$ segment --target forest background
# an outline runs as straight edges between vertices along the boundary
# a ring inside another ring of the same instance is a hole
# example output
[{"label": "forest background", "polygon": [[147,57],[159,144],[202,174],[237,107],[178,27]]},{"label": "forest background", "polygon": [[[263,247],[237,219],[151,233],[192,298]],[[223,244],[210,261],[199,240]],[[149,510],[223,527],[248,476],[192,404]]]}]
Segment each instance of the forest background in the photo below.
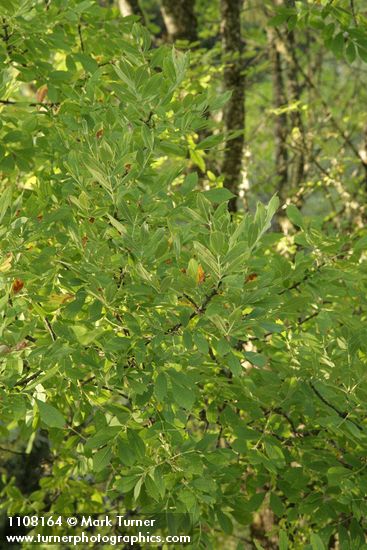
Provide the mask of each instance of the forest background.
[{"label": "forest background", "polygon": [[161,530],[192,532],[192,548],[367,549],[366,305],[367,71],[367,13],[363,0],[208,0],[32,1],[2,0],[1,6],[0,157],[0,369],[0,448],[2,531],[7,532],[6,515],[20,514],[127,513],[165,516]]}]

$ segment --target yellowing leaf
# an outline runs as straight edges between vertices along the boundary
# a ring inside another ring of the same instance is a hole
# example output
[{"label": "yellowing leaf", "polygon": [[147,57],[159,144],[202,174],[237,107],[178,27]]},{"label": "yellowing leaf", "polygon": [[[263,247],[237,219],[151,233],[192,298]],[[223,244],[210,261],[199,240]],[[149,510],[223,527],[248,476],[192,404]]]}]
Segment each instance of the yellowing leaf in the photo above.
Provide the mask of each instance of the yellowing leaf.
[{"label": "yellowing leaf", "polygon": [[201,265],[201,264],[198,265],[197,276],[197,282],[200,284],[204,282],[205,280],[205,273]]},{"label": "yellowing leaf", "polygon": [[0,272],[7,272],[11,267],[13,256],[10,252],[6,258],[0,265]]}]

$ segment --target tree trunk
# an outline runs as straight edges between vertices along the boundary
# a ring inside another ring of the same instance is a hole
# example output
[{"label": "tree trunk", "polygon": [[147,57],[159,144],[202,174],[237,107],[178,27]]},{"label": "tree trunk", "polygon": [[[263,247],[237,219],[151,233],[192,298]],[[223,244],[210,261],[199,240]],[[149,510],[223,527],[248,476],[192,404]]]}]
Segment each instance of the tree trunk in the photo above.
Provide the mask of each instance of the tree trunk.
[{"label": "tree trunk", "polygon": [[288,131],[288,121],[286,112],[278,111],[286,106],[287,100],[285,90],[283,74],[282,61],[279,44],[275,30],[271,28],[268,33],[269,37],[269,55],[271,63],[273,86],[273,105],[276,110],[275,117],[274,135],[275,141],[275,161],[277,180],[277,188],[281,198],[288,182],[288,151],[286,142]]},{"label": "tree trunk", "polygon": [[229,209],[233,212],[237,210],[237,199],[242,176],[242,163],[244,142],[245,96],[245,78],[243,74],[242,57],[243,45],[241,35],[241,10],[244,0],[221,0],[221,22],[222,52],[224,64],[224,91],[231,91],[232,95],[224,110],[223,117],[225,130],[227,134],[234,131],[242,131],[240,135],[231,140],[227,139],[222,167],[222,171],[224,175],[224,186],[237,196],[229,201]]},{"label": "tree trunk", "polygon": [[193,42],[198,39],[197,32],[197,22],[194,9],[195,7],[195,0],[161,0],[161,9],[164,21],[168,32],[169,41],[182,40]]},{"label": "tree trunk", "polygon": [[261,547],[265,550],[277,550],[279,547],[277,540],[275,536],[270,536],[269,533],[274,529],[275,519],[274,514],[268,507],[261,511],[255,514],[253,522],[250,527],[250,531],[253,543],[255,540],[262,545]]},{"label": "tree trunk", "polygon": [[[290,30],[285,34],[284,45],[286,51],[288,90],[289,88],[289,98],[292,103],[297,104],[297,108],[291,111],[290,117],[292,136],[296,150],[291,178],[291,187],[298,188],[302,182],[305,171],[305,162],[307,146],[304,127],[300,107],[301,95],[298,74],[298,68],[295,59],[297,47],[293,30]],[[286,7],[295,7],[295,0],[285,0]]]},{"label": "tree trunk", "polygon": [[125,17],[131,15],[139,15],[142,19],[144,22],[144,15],[142,9],[140,8],[139,1],[137,0],[118,0],[118,3],[120,11],[123,17]]},{"label": "tree trunk", "polygon": [[[290,58],[287,70],[288,78],[289,96],[291,103],[297,103],[298,105],[295,109],[291,111],[290,117],[292,136],[296,150],[291,180],[291,186],[298,188],[302,182],[304,174],[306,149],[305,131],[300,109],[300,94],[298,80],[298,72],[292,58]],[[295,48],[294,33],[290,32],[286,40],[287,47],[291,50]]]}]

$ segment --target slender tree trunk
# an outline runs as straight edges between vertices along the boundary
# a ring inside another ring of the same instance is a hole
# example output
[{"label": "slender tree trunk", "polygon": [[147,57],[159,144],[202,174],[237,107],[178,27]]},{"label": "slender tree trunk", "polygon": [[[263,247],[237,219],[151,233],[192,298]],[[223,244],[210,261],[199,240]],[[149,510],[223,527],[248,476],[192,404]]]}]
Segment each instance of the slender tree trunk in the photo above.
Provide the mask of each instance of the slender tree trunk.
[{"label": "slender tree trunk", "polygon": [[[295,61],[296,57],[296,42],[293,30],[289,30],[285,36],[284,41],[284,45],[286,54],[287,68],[286,67],[289,93],[289,98],[292,103],[298,104],[296,108],[290,112],[291,131],[293,131],[292,137],[296,149],[291,178],[291,186],[298,188],[302,182],[304,177],[307,145],[304,126],[300,109],[300,105],[301,95],[298,74],[298,68]],[[286,0],[286,7],[292,7],[296,6],[294,0]]]},{"label": "slender tree trunk", "polygon": [[198,39],[197,30],[197,20],[195,14],[195,0],[161,0],[161,9],[163,17],[168,33],[169,40],[173,42],[178,39],[193,42]]},{"label": "slender tree trunk", "polygon": [[253,542],[256,540],[261,543],[263,550],[277,550],[279,547],[275,536],[269,536],[269,533],[274,529],[275,520],[274,513],[268,508],[266,508],[259,513],[255,514],[254,520],[250,527],[250,531]]},{"label": "slender tree trunk", "polygon": [[224,177],[224,186],[237,196],[229,201],[229,209],[233,212],[237,210],[237,198],[242,177],[242,165],[244,141],[245,101],[245,78],[243,74],[242,60],[243,44],[241,34],[241,9],[243,5],[243,0],[221,0],[221,22],[222,50],[224,65],[224,89],[233,93],[225,108],[223,115],[225,129],[227,133],[240,130],[241,134],[233,139],[226,141],[222,170]]},{"label": "slender tree trunk", "polygon": [[[277,188],[281,198],[288,183],[288,151],[286,142],[288,131],[288,118],[286,112],[277,111],[275,115],[274,138],[275,136],[275,160],[277,180]],[[268,32],[269,38],[270,60],[271,61],[273,85],[273,105],[276,110],[282,109],[287,104],[283,74],[282,61],[279,44],[275,30],[271,28]]]},{"label": "slender tree trunk", "polygon": [[125,17],[131,15],[137,15],[141,16],[141,17],[144,22],[144,15],[138,0],[118,0],[118,3],[120,11],[123,17]]}]

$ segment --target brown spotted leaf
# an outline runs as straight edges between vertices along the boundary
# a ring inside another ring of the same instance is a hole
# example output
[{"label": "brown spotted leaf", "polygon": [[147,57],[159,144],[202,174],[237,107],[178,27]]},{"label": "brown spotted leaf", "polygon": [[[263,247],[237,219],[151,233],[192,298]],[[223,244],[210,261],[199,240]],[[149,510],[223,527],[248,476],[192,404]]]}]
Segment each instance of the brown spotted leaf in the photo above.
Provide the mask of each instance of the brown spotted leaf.
[{"label": "brown spotted leaf", "polygon": [[202,284],[205,280],[206,276],[204,271],[200,263],[198,266],[197,274],[197,278],[198,284]]},{"label": "brown spotted leaf", "polygon": [[44,100],[48,92],[48,88],[47,85],[42,85],[44,86],[39,87],[36,93],[36,98],[37,102],[42,103]]},{"label": "brown spotted leaf", "polygon": [[15,279],[12,285],[12,290],[14,294],[19,293],[22,289],[24,286],[24,282],[20,279]]}]

